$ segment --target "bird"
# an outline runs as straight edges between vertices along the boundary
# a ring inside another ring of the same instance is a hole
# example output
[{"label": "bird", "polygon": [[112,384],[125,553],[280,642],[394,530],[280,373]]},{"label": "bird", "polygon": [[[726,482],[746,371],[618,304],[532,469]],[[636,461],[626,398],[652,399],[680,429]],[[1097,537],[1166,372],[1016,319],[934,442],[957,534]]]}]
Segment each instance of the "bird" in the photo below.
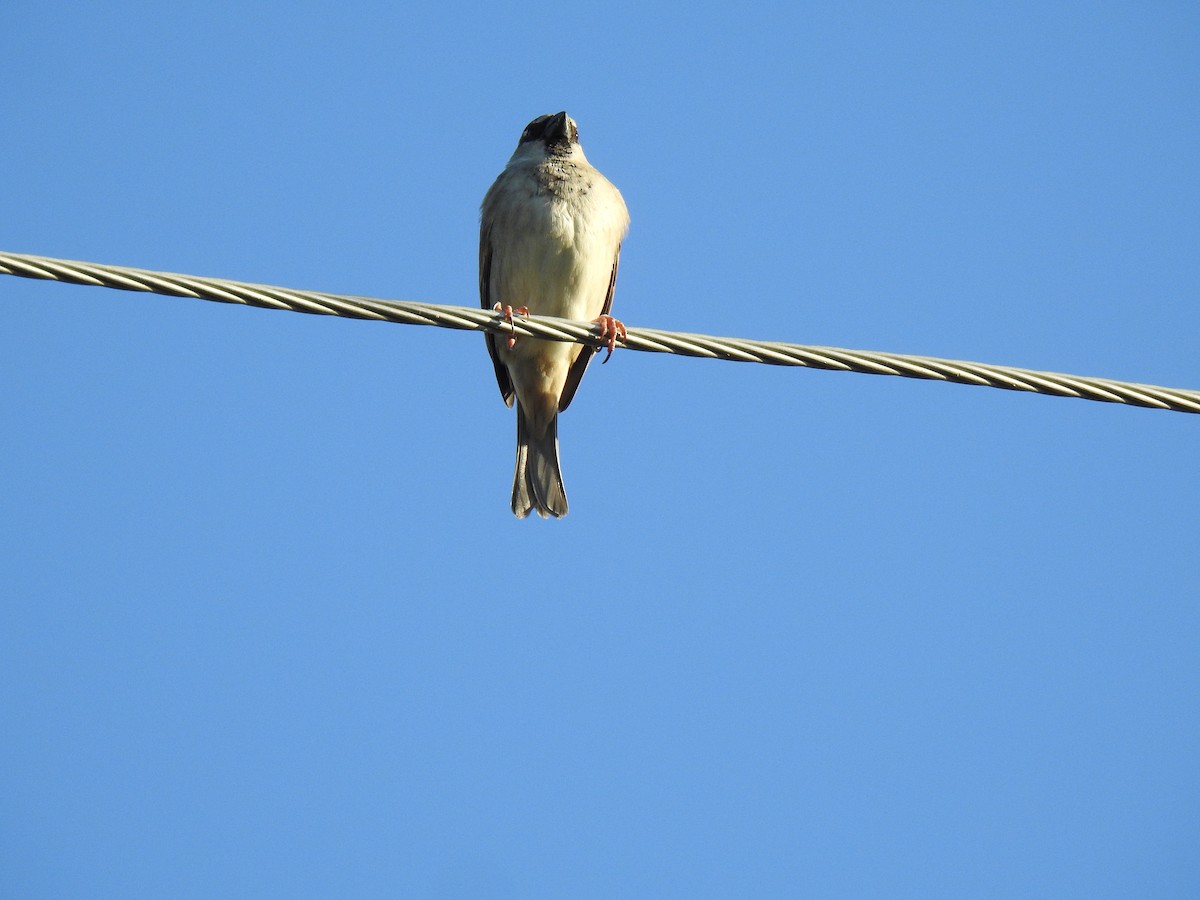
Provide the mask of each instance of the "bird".
[{"label": "bird", "polygon": [[[625,341],[625,325],[610,316],[621,248],[629,226],[629,213],[619,190],[588,162],[580,143],[577,124],[565,111],[538,116],[525,127],[514,153],[483,199],[480,217],[479,284],[482,308],[500,311],[510,324],[514,315],[543,315],[590,320],[600,324],[600,340],[610,356],[617,341]],[[511,506],[518,519],[534,511],[543,518],[566,516],[568,507],[561,471],[557,430],[558,414],[569,407],[590,360],[602,348],[486,332],[485,338],[502,398],[508,407],[516,406],[517,446]]]}]

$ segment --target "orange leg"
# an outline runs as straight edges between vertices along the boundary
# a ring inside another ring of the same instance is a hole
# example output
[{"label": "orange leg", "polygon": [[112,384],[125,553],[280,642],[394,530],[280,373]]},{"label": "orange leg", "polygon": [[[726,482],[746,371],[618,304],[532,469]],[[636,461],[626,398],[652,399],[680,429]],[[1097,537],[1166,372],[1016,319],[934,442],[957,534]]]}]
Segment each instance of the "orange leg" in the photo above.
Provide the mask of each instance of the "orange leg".
[{"label": "orange leg", "polygon": [[603,363],[607,363],[613,352],[618,341],[624,343],[627,338],[626,328],[622,322],[609,315],[602,315],[593,321],[600,325],[599,337],[602,347],[607,347],[607,354]]},{"label": "orange leg", "polygon": [[[503,317],[510,325],[514,324],[514,315],[518,315],[526,317],[530,314],[529,308],[524,306],[514,307],[497,303],[493,307],[493,311],[499,311],[503,313]],[[508,349],[512,349],[515,345],[516,341],[515,330],[514,326],[513,333],[509,338],[507,342]]]}]

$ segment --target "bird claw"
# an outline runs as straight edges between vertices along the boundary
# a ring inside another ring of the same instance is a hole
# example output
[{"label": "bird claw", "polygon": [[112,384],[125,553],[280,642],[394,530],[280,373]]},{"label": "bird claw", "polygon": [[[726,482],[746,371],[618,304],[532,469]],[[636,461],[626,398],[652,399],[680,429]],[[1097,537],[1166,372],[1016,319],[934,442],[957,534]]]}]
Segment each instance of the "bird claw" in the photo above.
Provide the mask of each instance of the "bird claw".
[{"label": "bird claw", "polygon": [[618,341],[624,343],[627,338],[626,327],[622,322],[609,315],[602,315],[593,321],[600,325],[599,339],[602,347],[607,347],[607,354],[602,364],[608,362]]},{"label": "bird claw", "polygon": [[511,349],[515,347],[516,341],[514,315],[519,315],[523,317],[528,317],[530,313],[528,307],[524,306],[514,307],[510,305],[506,305],[502,306],[499,302],[492,307],[494,311],[502,312],[504,320],[508,322],[512,327],[512,334],[507,341],[507,347]]}]

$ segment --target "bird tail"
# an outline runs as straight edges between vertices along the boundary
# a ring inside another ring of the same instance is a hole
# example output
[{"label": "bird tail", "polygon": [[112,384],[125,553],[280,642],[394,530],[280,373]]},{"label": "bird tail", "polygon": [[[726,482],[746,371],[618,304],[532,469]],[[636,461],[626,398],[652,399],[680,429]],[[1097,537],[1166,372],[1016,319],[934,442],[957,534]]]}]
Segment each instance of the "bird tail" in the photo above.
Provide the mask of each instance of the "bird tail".
[{"label": "bird tail", "polygon": [[532,509],[544,518],[551,517],[559,518],[567,514],[568,507],[559,464],[557,432],[557,414],[553,415],[539,434],[534,434],[522,405],[517,401],[517,450],[512,499],[512,511],[519,518],[525,518]]}]

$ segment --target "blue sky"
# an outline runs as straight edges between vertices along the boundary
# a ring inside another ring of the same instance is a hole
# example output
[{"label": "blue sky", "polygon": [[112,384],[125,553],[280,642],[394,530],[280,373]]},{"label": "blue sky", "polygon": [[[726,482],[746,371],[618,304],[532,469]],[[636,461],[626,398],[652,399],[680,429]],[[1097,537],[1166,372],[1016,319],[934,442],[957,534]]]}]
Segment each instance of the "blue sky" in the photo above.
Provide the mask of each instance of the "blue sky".
[{"label": "blue sky", "polygon": [[[589,374],[559,429],[571,514],[561,522],[515,521],[508,510],[515,430],[479,335],[284,313],[0,277],[0,411],[0,892],[19,897],[1010,897],[1195,896],[1200,890],[1200,581],[1197,417],[951,385],[620,352]],[[1200,388],[1200,15],[1193,4],[434,5],[38,4],[16,0],[1,32],[0,249],[396,299],[475,305],[478,203],[532,117],[569,109],[592,161],[622,190],[632,214],[613,311],[631,325],[951,357]]]}]

